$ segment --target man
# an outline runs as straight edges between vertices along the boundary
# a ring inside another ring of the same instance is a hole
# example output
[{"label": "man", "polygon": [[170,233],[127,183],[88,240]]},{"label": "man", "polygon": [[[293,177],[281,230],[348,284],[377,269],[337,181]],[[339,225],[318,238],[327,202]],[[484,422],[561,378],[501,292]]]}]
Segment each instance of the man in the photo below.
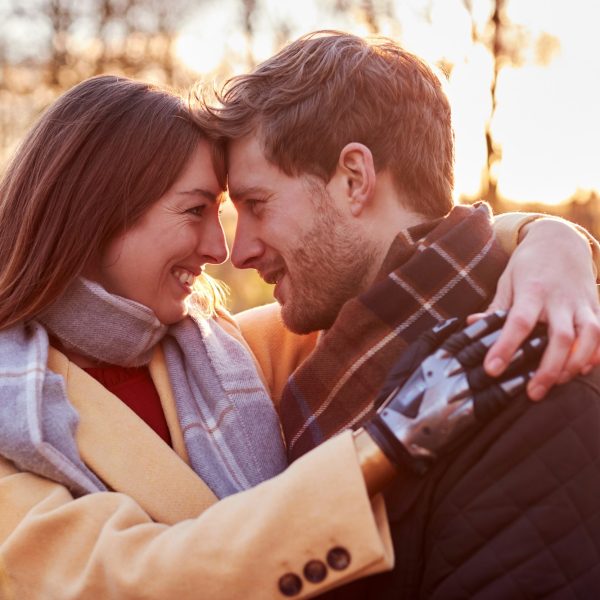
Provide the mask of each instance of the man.
[{"label": "man", "polygon": [[[273,284],[285,326],[300,334],[326,329],[312,354],[292,376],[282,393],[280,411],[291,461],[345,428],[358,426],[377,409],[377,392],[390,366],[407,345],[438,320],[486,309],[506,261],[495,239],[486,207],[452,207],[453,141],[448,100],[437,77],[426,64],[390,41],[368,42],[354,36],[330,32],[301,38],[247,76],[232,79],[213,114],[215,135],[227,141],[230,195],[238,210],[238,227],[231,258],[237,267],[257,269],[265,280]],[[439,462],[425,479],[405,481],[387,494],[397,560],[393,574],[368,581],[362,592],[373,597],[537,597],[550,594],[584,594],[600,585],[597,561],[599,533],[593,499],[600,491],[600,449],[597,442],[600,407],[597,372],[552,392],[544,403],[515,402],[466,444]],[[598,340],[597,301],[592,286],[581,287],[582,305],[567,315],[558,311],[552,296],[533,303],[523,302],[512,313],[506,330],[485,362],[489,373],[502,372],[508,358],[541,314],[550,322],[551,341],[543,363],[528,390],[531,397],[539,400],[554,382],[591,367]],[[270,329],[276,328],[268,312],[241,319],[244,333],[268,372],[276,359],[264,350]],[[584,243],[576,235],[560,248],[555,257],[582,250]],[[524,232],[533,246],[542,229],[533,222]],[[560,229],[558,223],[544,223],[545,230]]]}]

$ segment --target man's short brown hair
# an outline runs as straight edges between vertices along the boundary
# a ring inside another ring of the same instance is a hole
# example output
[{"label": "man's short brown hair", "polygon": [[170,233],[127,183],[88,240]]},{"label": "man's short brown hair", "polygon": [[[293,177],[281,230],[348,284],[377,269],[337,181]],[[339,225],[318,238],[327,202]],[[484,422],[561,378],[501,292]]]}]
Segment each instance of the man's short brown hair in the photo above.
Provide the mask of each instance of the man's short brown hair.
[{"label": "man's short brown hair", "polygon": [[340,152],[347,143],[358,142],[367,146],[373,154],[376,170],[390,169],[397,187],[404,195],[409,208],[427,217],[433,218],[445,215],[452,207],[453,170],[453,137],[449,104],[440,80],[426,63],[391,40],[383,38],[365,39],[343,32],[321,31],[304,36],[258,66],[253,73],[231,78],[218,94],[219,108],[209,107],[209,111],[215,118],[213,125],[201,124],[224,140],[237,139],[252,132],[259,133],[267,159],[289,175],[313,174],[327,182],[334,173]]}]

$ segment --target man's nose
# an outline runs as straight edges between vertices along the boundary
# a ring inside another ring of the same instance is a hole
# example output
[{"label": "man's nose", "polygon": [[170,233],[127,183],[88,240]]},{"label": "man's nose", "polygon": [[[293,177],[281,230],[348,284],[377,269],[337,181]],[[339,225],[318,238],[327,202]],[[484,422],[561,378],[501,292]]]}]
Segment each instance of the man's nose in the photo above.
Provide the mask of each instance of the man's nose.
[{"label": "man's nose", "polygon": [[237,268],[243,269],[248,268],[255,268],[258,261],[264,252],[264,245],[248,223],[242,218],[238,217],[237,225],[231,253],[231,260],[233,265]]}]

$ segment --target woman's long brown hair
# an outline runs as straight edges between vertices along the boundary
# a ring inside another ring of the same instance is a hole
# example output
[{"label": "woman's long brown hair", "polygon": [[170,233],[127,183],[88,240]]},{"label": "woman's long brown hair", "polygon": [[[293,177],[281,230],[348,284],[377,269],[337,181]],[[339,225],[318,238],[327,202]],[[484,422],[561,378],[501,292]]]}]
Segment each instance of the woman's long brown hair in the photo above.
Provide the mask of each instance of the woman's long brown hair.
[{"label": "woman's long brown hair", "polygon": [[[53,104],[28,134],[9,165],[0,185],[0,329],[32,318],[56,299],[112,237],[126,230],[157,200],[169,190],[204,134],[191,118],[189,105],[179,96],[148,84],[114,76],[100,76],[85,81],[68,91]],[[207,278],[204,290],[209,304],[219,298],[218,287]],[[224,189],[225,177],[223,163],[215,149],[214,167]]]}]

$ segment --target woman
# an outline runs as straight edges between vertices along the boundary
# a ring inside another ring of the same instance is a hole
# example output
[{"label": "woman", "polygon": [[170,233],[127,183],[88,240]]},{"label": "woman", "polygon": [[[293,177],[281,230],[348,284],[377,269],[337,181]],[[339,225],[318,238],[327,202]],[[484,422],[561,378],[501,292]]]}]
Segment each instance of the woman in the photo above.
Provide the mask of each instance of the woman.
[{"label": "woman", "polygon": [[[222,155],[203,136],[182,99],[149,85],[105,75],[81,83],[57,101],[32,130],[12,162],[0,188],[0,424],[0,591],[7,598],[168,598],[267,598],[285,595],[308,596],[392,566],[392,553],[383,503],[375,493],[391,472],[366,439],[343,433],[285,470],[284,450],[276,414],[232,320],[223,312],[221,289],[202,272],[205,264],[222,262],[228,255],[218,215],[225,180]],[[302,358],[302,341],[294,339],[295,357]]]},{"label": "woman", "polygon": [[[252,360],[231,320],[221,308],[222,290],[202,272],[205,264],[222,262],[228,255],[218,215],[225,180],[222,155],[204,139],[182,98],[146,84],[104,75],[84,82],[63,95],[31,130],[8,169],[0,190],[0,252],[3,264],[0,276],[0,503],[0,577],[2,597],[28,598],[113,597],[194,597],[229,598],[280,594],[278,584],[295,586],[295,577],[284,579],[294,562],[330,555],[341,565],[334,539],[352,549],[352,564],[333,570],[327,581],[304,584],[306,593],[390,566],[390,549],[380,500],[372,505],[366,492],[352,436],[347,436],[264,485],[216,503],[217,499],[250,488],[284,470],[285,456],[277,417]],[[337,517],[320,529],[312,527],[324,507],[336,507]],[[336,490],[325,491],[323,482],[337,481]],[[277,538],[279,553],[265,556]]]}]

